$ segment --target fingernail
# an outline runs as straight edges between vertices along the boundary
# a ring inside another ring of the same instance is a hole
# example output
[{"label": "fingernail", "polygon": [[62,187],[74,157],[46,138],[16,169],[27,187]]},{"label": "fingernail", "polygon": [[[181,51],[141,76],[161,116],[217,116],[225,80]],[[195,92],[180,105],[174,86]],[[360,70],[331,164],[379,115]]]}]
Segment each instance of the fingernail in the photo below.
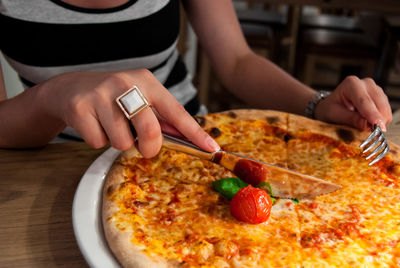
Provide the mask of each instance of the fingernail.
[{"label": "fingernail", "polygon": [[220,150],[220,147],[216,141],[210,137],[207,137],[206,142],[211,150],[215,152]]},{"label": "fingernail", "polygon": [[363,118],[362,117],[359,121],[359,125],[362,130],[365,130],[367,127],[367,121]]},{"label": "fingernail", "polygon": [[378,120],[377,124],[379,125],[383,132],[386,132],[387,131],[385,123],[381,120]]},{"label": "fingernail", "polygon": [[345,105],[348,110],[351,111],[355,111],[355,107],[351,104],[350,103],[346,103]]}]

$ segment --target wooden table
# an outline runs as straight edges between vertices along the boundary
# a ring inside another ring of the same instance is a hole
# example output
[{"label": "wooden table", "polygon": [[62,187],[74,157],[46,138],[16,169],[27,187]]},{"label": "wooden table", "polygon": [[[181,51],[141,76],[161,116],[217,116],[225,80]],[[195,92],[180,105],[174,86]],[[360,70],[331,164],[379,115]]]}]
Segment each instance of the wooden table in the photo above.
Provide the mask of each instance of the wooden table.
[{"label": "wooden table", "polygon": [[86,263],[81,254],[75,239],[72,224],[72,204],[75,191],[80,180],[88,167],[104,150],[94,150],[84,143],[78,142],[66,143],[51,144],[43,148],[30,150],[0,150],[0,267],[87,267]]},{"label": "wooden table", "polygon": [[388,133],[387,131],[386,137],[393,142],[399,145],[400,145],[400,110],[397,110],[393,115],[393,120],[389,126],[388,129]]},{"label": "wooden table", "polygon": [[[88,267],[81,253],[75,240],[72,223],[72,204],[77,185],[88,167],[106,149],[96,150],[92,149],[87,145],[81,142],[65,143],[50,144],[43,148],[28,150],[0,150],[0,267]],[[400,112],[395,114],[394,121],[389,128],[387,136],[400,145]]]}]

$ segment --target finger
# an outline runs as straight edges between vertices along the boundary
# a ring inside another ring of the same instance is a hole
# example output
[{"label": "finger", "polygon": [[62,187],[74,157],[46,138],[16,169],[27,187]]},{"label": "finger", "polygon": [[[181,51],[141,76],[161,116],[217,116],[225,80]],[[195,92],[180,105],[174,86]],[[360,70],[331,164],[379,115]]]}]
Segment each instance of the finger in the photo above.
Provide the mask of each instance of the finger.
[{"label": "finger", "polygon": [[162,132],[168,134],[172,136],[182,138],[180,139],[185,139],[184,135],[178,131],[175,127],[171,125],[163,119],[158,118]]},{"label": "finger", "polygon": [[107,104],[103,103],[100,108],[96,110],[101,125],[106,133],[107,136],[110,142],[111,146],[119,150],[126,150],[130,148],[134,145],[134,139],[130,129],[129,122],[123,114],[119,109],[119,108],[114,102]]},{"label": "finger", "polygon": [[212,152],[220,150],[220,148],[216,141],[209,136],[199,125],[193,118],[184,108],[167,90],[164,90],[152,98],[153,104],[157,111],[163,118],[166,122],[173,126],[182,134],[192,142],[202,148],[208,151]]},{"label": "finger", "polygon": [[392,110],[387,96],[384,92],[382,88],[377,85],[376,84],[373,79],[369,78],[367,78],[362,80],[365,84],[368,92],[375,104],[382,117],[383,122],[386,126],[387,125],[391,122],[392,118]]},{"label": "finger", "polygon": [[348,101],[352,103],[361,116],[367,120],[372,125],[376,123],[380,120],[382,120],[382,117],[368,91],[366,85],[362,81],[357,78],[350,78],[352,79],[347,79],[348,81],[346,90],[343,90],[343,97]]},{"label": "finger", "polygon": [[351,111],[355,111],[355,108],[353,104],[348,100],[344,97],[343,96],[342,101],[343,103],[347,109]]},{"label": "finger", "polygon": [[81,119],[72,120],[70,126],[74,128],[78,132],[88,145],[94,148],[98,149],[103,147],[107,144],[108,140],[106,135],[103,129],[98,121],[96,117],[91,114],[86,115],[80,118]]},{"label": "finger", "polygon": [[340,105],[336,104],[335,104],[328,107],[325,107],[326,111],[326,117],[328,118],[332,118],[332,120],[327,119],[329,120],[339,124],[351,125],[361,130],[367,130],[368,128],[367,120],[360,115],[357,111],[352,111]]},{"label": "finger", "polygon": [[138,144],[138,148],[143,157],[148,158],[154,157],[159,151],[161,147],[162,143],[161,129],[156,116],[149,107],[147,107],[132,118],[131,121],[136,131],[137,135]]}]

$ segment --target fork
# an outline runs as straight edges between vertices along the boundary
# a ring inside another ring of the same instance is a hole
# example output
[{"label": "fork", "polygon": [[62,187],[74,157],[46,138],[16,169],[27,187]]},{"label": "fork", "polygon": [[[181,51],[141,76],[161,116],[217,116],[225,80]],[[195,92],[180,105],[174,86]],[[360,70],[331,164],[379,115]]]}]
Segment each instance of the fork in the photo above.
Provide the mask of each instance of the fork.
[{"label": "fork", "polygon": [[[373,150],[366,158],[366,160],[370,160],[373,159],[369,164],[370,166],[374,164],[380,160],[388,153],[390,148],[384,135],[382,130],[379,125],[375,124],[374,125],[374,129],[372,132],[365,140],[360,146],[361,149],[363,149],[363,154],[368,152],[369,151]],[[373,157],[376,155],[375,159]]]}]

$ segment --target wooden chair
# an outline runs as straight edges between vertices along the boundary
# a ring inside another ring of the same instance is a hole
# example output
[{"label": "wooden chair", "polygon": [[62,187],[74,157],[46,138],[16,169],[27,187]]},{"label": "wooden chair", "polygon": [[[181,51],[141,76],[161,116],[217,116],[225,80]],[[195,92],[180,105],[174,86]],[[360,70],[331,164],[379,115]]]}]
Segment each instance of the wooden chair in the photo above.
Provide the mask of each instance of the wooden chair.
[{"label": "wooden chair", "polygon": [[334,88],[338,82],[348,75],[352,74],[360,76],[374,76],[376,66],[380,53],[379,43],[382,24],[380,17],[375,16],[355,17],[346,17],[330,15],[316,15],[303,17],[300,24],[297,57],[296,75],[307,85],[313,86],[313,80],[318,64],[334,64],[340,66],[338,81],[331,85],[323,85],[325,88],[330,87]]},{"label": "wooden chair", "polygon": [[376,81],[381,87],[385,89],[389,84],[389,75],[391,70],[394,66],[396,57],[399,53],[400,31],[400,16],[386,16],[384,19],[384,34],[385,38],[382,46],[383,48],[382,53],[380,57],[379,63],[375,77]]},{"label": "wooden chair", "polygon": [[364,32],[360,25],[359,20],[355,17],[351,17],[341,16],[326,14],[319,14],[317,15],[303,15],[301,18],[300,25],[301,29],[319,29],[334,30],[348,32]]}]

